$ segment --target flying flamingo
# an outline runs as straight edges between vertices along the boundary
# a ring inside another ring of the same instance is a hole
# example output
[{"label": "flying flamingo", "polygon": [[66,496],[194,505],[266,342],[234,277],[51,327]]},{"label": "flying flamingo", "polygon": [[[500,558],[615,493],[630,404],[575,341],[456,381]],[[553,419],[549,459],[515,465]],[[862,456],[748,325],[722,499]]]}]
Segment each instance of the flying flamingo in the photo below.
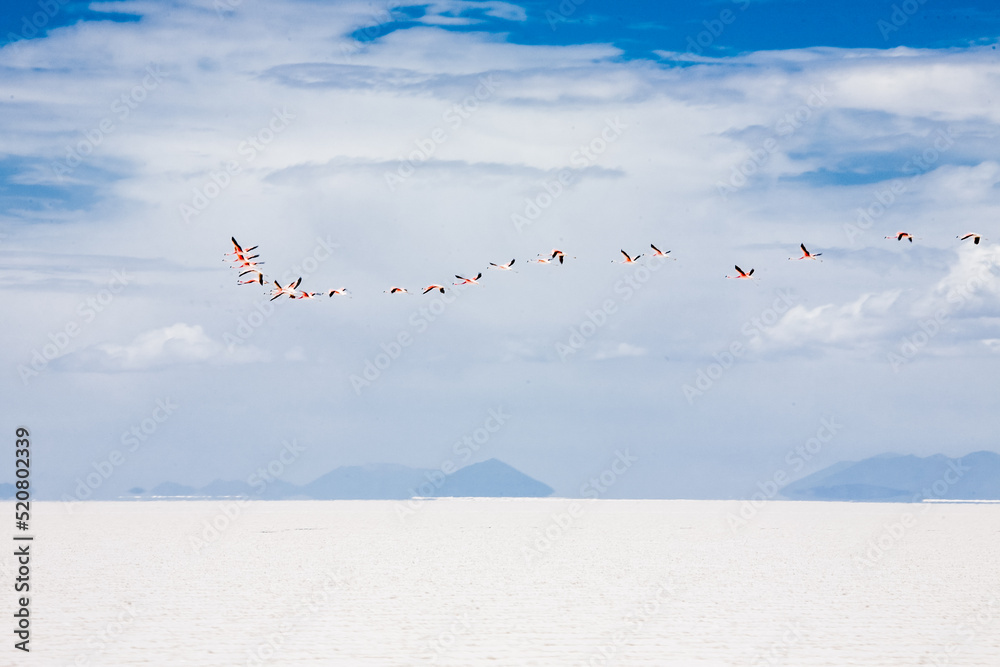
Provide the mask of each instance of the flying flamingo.
[{"label": "flying flamingo", "polygon": [[300,276],[295,282],[283,287],[276,281],[274,281],[275,289],[271,291],[274,296],[272,299],[277,298],[283,294],[287,294],[291,298],[296,298],[296,291],[300,284],[302,279]]},{"label": "flying flamingo", "polygon": [[246,272],[257,269],[257,268],[265,263],[252,261],[253,257],[248,259],[236,259],[232,260],[233,264],[230,268],[238,269],[242,272]]},{"label": "flying flamingo", "polygon": [[671,251],[669,250],[664,252],[659,250],[655,245],[651,244],[650,243],[650,247],[654,250],[653,257],[666,257]]},{"label": "flying flamingo", "polygon": [[565,253],[562,251],[557,249],[553,249],[550,256],[550,260],[558,259],[559,263],[563,264],[565,257]]},{"label": "flying flamingo", "polygon": [[980,243],[981,237],[979,234],[971,233],[967,233],[962,236],[956,237],[963,241],[972,238],[974,245],[978,245]]},{"label": "flying flamingo", "polygon": [[456,274],[456,278],[463,282],[453,284],[457,285],[476,284],[476,285],[480,284],[477,282],[482,276],[481,272],[474,278],[464,278],[461,276]]},{"label": "flying flamingo", "polygon": [[[241,265],[256,264],[258,263],[251,260],[257,259],[260,255],[244,256],[242,255],[230,260],[233,264],[235,269],[235,265]],[[261,264],[264,262],[260,262]]]},{"label": "flying flamingo", "polygon": [[336,295],[345,295],[347,292],[346,288],[339,289],[330,289],[327,296],[332,297]]},{"label": "flying flamingo", "polygon": [[250,255],[243,253],[230,253],[234,255],[233,259],[229,260],[234,264],[247,263],[252,263],[252,260],[257,259],[260,255]]},{"label": "flying flamingo", "polygon": [[286,294],[291,298],[296,298],[296,290],[301,282],[302,278],[300,276],[295,282],[283,287],[275,280],[274,283],[275,287],[272,291],[272,301],[278,298],[284,294]]},{"label": "flying flamingo", "polygon": [[635,262],[643,255],[640,254],[633,258],[628,255],[624,250],[621,250],[621,254],[626,258],[620,263],[627,264],[637,263]]},{"label": "flying flamingo", "polygon": [[231,240],[234,245],[235,249],[240,252],[248,252],[253,250],[257,248],[258,246],[251,247],[244,250],[236,240],[235,237],[231,237]]},{"label": "flying flamingo", "polygon": [[292,298],[303,299],[315,299],[319,293],[313,292],[301,291],[298,296]]},{"label": "flying flamingo", "polygon": [[510,270],[515,262],[515,258],[506,264],[499,265],[494,263],[490,262],[490,266],[497,269],[506,270]]},{"label": "flying flamingo", "polygon": [[439,290],[442,295],[445,291],[445,287],[441,285],[437,284],[431,284],[423,290],[422,294],[426,294],[431,291],[435,290]]},{"label": "flying flamingo", "polygon": [[736,271],[738,272],[738,276],[726,276],[726,278],[739,279],[750,279],[754,272],[754,269],[751,269],[748,273],[743,271],[739,266],[735,266]]},{"label": "flying flamingo", "polygon": [[241,285],[252,284],[258,284],[262,286],[268,284],[268,282],[264,280],[264,276],[263,273],[256,269],[252,269],[240,274],[239,278],[250,273],[253,273],[257,275],[257,278],[244,281],[240,281],[237,283]]},{"label": "flying flamingo", "polygon": [[543,257],[541,256],[537,258],[529,261],[545,264],[550,263],[554,260],[553,259],[549,257]]},{"label": "flying flamingo", "polygon": [[240,256],[244,256],[250,252],[258,248],[258,246],[254,246],[245,250],[243,249],[235,239],[235,237],[231,237],[231,240],[234,245],[234,252],[230,253],[226,253],[225,256],[232,255]]},{"label": "flying flamingo", "polygon": [[234,256],[233,263],[247,263],[251,260],[258,258],[259,255],[252,255],[248,254],[259,246],[254,246],[245,250],[236,241],[233,236],[232,241],[234,245],[234,251],[230,253],[225,253],[224,258],[231,255]]},{"label": "flying flamingo", "polygon": [[913,240],[912,235],[908,233],[904,232],[899,232],[893,236],[886,236],[885,239],[894,239],[898,241],[900,240],[907,239],[911,244]]},{"label": "flying flamingo", "polygon": [[383,292],[385,293],[394,294],[400,293],[405,294],[410,294],[405,288],[393,287],[389,290]]},{"label": "flying flamingo", "polygon": [[800,260],[805,259],[815,259],[819,257],[823,253],[818,253],[814,254],[810,253],[803,244],[800,244],[800,248],[804,254],[800,257],[796,258],[787,258],[790,259],[796,259]]}]

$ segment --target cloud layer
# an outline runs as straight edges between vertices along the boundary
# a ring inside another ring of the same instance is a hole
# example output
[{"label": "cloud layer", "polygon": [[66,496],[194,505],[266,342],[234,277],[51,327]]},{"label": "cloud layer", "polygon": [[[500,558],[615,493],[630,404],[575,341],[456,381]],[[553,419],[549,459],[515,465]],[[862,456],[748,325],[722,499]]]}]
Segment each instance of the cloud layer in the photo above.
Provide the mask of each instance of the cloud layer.
[{"label": "cloud layer", "polygon": [[[165,441],[206,464],[181,482],[203,484],[213,474],[236,475],[289,433],[310,444],[310,469],[376,461],[432,466],[486,409],[502,404],[514,415],[489,452],[569,494],[629,432],[646,464],[614,492],[625,495],[730,494],[833,412],[850,424],[836,458],[895,451],[960,453],[989,446],[999,418],[987,408],[988,370],[998,363],[998,189],[997,110],[990,100],[1000,69],[992,47],[875,50],[820,47],[699,59],[661,49],[658,61],[628,59],[610,42],[561,46],[512,44],[500,33],[476,29],[483,17],[516,23],[528,20],[523,8],[503,2],[434,2],[420,16],[380,15],[364,3],[284,3],[276,12],[246,3],[219,10],[210,2],[115,2],[92,9],[142,15],[138,22],[84,22],[3,48],[0,223],[4,307],[19,327],[4,331],[5,396],[23,419],[47,424],[62,460],[51,462],[53,485],[66,484],[165,391],[186,399],[161,433],[165,448],[121,478],[131,487],[172,471]],[[221,260],[232,236],[259,247],[269,275],[317,290],[347,286],[353,296],[316,302],[269,301],[264,289],[241,285]],[[383,295],[392,284],[418,289],[513,258],[518,272],[487,272],[482,285],[443,299]],[[740,351],[707,390],[692,399],[683,391],[735,346]],[[650,242],[672,253],[663,266],[621,266],[619,250],[649,253]],[[112,271],[124,266],[136,276],[108,305],[100,302]],[[970,404],[979,426],[948,430],[953,398]],[[572,257],[562,267],[528,263],[556,246]],[[735,264],[756,269],[754,282],[722,279]],[[803,241],[825,261],[790,261]],[[954,396],[939,405],[941,382],[955,377]],[[955,239],[969,230],[989,238],[977,247]],[[884,239],[902,229],[918,237],[912,245]],[[748,448],[751,467],[731,463]],[[99,304],[88,320],[79,303]]]}]

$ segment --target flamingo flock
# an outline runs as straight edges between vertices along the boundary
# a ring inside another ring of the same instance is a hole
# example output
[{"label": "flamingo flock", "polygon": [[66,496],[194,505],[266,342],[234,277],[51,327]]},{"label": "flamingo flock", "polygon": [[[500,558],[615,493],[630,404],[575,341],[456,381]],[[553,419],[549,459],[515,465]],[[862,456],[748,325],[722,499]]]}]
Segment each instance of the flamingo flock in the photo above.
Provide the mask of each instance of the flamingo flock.
[{"label": "flamingo flock", "polygon": [[[255,246],[244,249],[232,236],[233,252],[224,253],[224,257],[230,257],[231,267],[239,271],[237,285],[273,285],[270,293],[272,301],[283,296],[298,300],[313,300],[324,294],[329,297],[349,295],[346,288],[334,288],[319,292],[300,290],[301,278],[283,286],[276,280],[268,281],[261,268],[264,262],[258,261],[259,254],[250,254],[259,248]],[[563,264],[568,256],[558,248],[548,253],[541,253],[529,262],[541,264]],[[484,274],[480,270],[474,278],[455,275],[459,282],[453,282],[452,286],[478,285]],[[800,257],[788,257],[789,260],[820,260],[821,253],[811,253],[802,242],[799,247],[802,253]],[[745,271],[735,264],[736,275],[726,275],[725,278],[752,280],[755,269]],[[624,259],[611,262],[623,264],[636,264],[643,254],[630,255],[623,248],[620,252]],[[955,237],[961,241],[971,240],[975,246],[986,238],[977,233],[969,232]],[[423,295],[436,291],[444,295],[447,288],[444,284],[432,283],[420,290]],[[490,262],[488,268],[511,272],[517,259],[513,259],[503,264]],[[910,233],[901,231],[885,239],[913,242],[914,238]],[[652,251],[651,257],[675,259],[669,256],[670,250],[660,251],[655,244],[649,244]],[[392,286],[383,292],[392,295],[407,295],[412,294],[404,287]]]},{"label": "flamingo flock", "polygon": [[[302,278],[283,286],[276,280],[268,281],[260,266],[264,263],[256,261],[259,255],[250,255],[258,246],[246,249],[232,236],[233,252],[225,253],[224,257],[231,257],[231,268],[238,269],[238,285],[254,284],[262,286],[273,285],[270,293],[272,301],[283,296],[299,300],[315,299],[322,293],[299,290]],[[562,250],[554,249],[548,253],[541,253],[535,258],[529,261],[542,264],[564,264],[567,258],[576,259],[568,256]],[[484,274],[480,270],[475,277],[466,277],[456,274],[457,282],[453,282],[452,286],[458,287],[470,285],[479,285]],[[504,264],[490,262],[488,268],[504,271],[512,271],[517,259],[513,258]],[[436,291],[442,294],[448,289],[444,284],[432,283],[420,290],[423,295]],[[403,287],[392,286],[383,293],[394,295],[410,295],[409,290]],[[330,297],[349,294],[346,288],[326,289],[325,294]],[[620,263],[635,264],[642,254],[632,257],[622,249],[621,253],[626,259]],[[653,257],[668,257],[670,251],[661,251],[652,243]],[[243,279],[249,275],[253,278]]]}]

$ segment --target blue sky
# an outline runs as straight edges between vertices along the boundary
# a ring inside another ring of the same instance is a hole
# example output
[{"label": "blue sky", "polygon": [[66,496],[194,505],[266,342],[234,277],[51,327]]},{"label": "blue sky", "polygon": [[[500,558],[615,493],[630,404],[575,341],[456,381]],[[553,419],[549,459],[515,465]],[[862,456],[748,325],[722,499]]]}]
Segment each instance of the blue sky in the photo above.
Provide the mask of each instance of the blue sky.
[{"label": "blue sky", "polygon": [[[650,57],[656,50],[683,51],[696,50],[713,55],[731,55],[751,51],[829,46],[848,48],[889,48],[899,46],[942,48],[985,43],[992,44],[1000,26],[1000,10],[990,2],[928,3],[869,2],[858,0],[839,3],[821,3],[798,0],[719,0],[715,2],[615,2],[611,0],[568,0],[564,2],[518,2],[527,19],[513,23],[482,8],[466,10],[462,15],[481,19],[473,26],[449,26],[454,30],[503,32],[509,41],[520,44],[550,44],[611,43],[625,52],[625,58]],[[433,4],[399,9],[399,21],[373,24],[382,26],[373,38],[417,24],[405,19],[422,17]],[[363,30],[355,34],[358,39],[369,39]],[[705,31],[712,37],[700,36]]]},{"label": "blue sky", "polygon": [[[28,425],[44,444],[35,477],[51,496],[70,493],[117,450],[122,457],[93,495],[106,498],[168,480],[201,486],[217,478],[244,479],[292,438],[307,448],[286,481],[304,483],[336,466],[380,462],[439,468],[498,409],[511,416],[467,461],[498,457],[571,497],[625,447],[642,462],[607,491],[608,497],[746,497],[778,470],[801,476],[831,463],[887,452],[957,455],[998,446],[993,376],[1000,358],[998,265],[997,10],[986,4],[911,4],[894,15],[893,3],[832,5],[804,2],[567,4],[446,1],[405,7],[363,3],[70,2],[43,22],[44,33],[1,48],[0,297],[10,318],[0,349],[7,377],[0,385],[6,426]],[[240,285],[221,259],[231,236],[259,248],[269,274],[317,290],[347,286],[352,298],[270,303],[264,289]],[[436,297],[383,295],[394,284],[414,290],[481,271],[484,284]],[[30,2],[6,13],[5,36],[40,10]],[[562,267],[528,262],[556,246],[571,256]],[[637,266],[617,264],[622,249],[647,254]],[[755,270],[753,281],[726,280],[736,265]],[[793,261],[802,242],[823,261]],[[648,263],[651,242],[675,259]],[[955,237],[970,230],[987,237],[978,247]],[[486,269],[516,257],[516,274]],[[914,234],[914,243],[885,240],[900,230]]]},{"label": "blue sky", "polygon": [[[491,10],[490,3],[444,10],[442,16],[475,18],[471,25],[438,24],[448,30],[502,33],[508,41],[520,44],[567,45],[585,43],[612,43],[633,58],[647,57],[657,50],[686,51],[702,31],[720,32],[703,50],[716,55],[730,55],[751,51],[829,46],[848,48],[889,48],[899,46],[923,48],[963,47],[972,44],[992,44],[1000,26],[1000,9],[985,0],[974,2],[864,2],[820,3],[797,0],[719,0],[715,2],[615,2],[611,0],[567,0],[563,2],[516,2],[525,19],[512,21],[508,12]],[[44,37],[52,29],[95,20],[138,21],[141,13],[114,11],[113,3],[97,4],[75,0],[11,0],[0,18],[0,30],[6,43],[18,38]],[[368,15],[378,17],[359,27],[352,35],[362,41],[373,41],[392,32],[421,25],[420,18],[437,13],[434,3],[411,5],[404,3],[367,3]],[[217,11],[237,9],[243,3],[223,2],[208,5]],[[719,28],[720,14],[728,10],[737,18]],[[158,6],[167,10],[174,3],[162,2]]]}]

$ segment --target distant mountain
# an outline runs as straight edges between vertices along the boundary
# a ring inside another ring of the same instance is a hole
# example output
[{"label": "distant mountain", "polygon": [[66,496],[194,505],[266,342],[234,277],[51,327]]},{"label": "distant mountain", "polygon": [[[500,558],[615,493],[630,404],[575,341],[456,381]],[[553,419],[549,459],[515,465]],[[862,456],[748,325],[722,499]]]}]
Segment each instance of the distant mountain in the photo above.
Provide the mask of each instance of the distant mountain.
[{"label": "distant mountain", "polygon": [[198,490],[193,487],[169,482],[164,482],[150,490],[149,495],[154,497],[163,496],[175,497],[178,496],[192,496],[199,495]]},{"label": "distant mountain", "polygon": [[876,501],[891,502],[919,502],[925,499],[984,500],[1000,499],[1000,454],[981,450],[956,459],[939,454],[924,457],[884,454],[857,462],[841,462],[789,484],[782,489],[782,494],[786,499],[805,500]]},{"label": "distant mountain", "polygon": [[[337,468],[300,488],[308,497],[316,499],[405,499],[421,494],[415,491],[421,484],[428,481],[427,476],[435,471],[392,464],[371,464],[363,466],[346,466]],[[438,476],[444,474],[437,471]]]},{"label": "distant mountain", "polygon": [[495,459],[490,459],[458,470],[447,476],[439,470],[414,468],[392,464],[375,464],[339,467],[305,485],[297,486],[280,480],[258,481],[253,485],[244,482],[216,480],[201,489],[169,482],[162,483],[150,490],[146,497],[199,497],[212,498],[244,496],[254,499],[407,499],[415,496],[434,497],[545,497],[554,493],[552,488]]},{"label": "distant mountain", "polygon": [[549,486],[523,474],[514,468],[496,459],[489,460],[462,468],[446,478],[441,487],[434,495],[440,497],[547,497],[555,491]]}]

